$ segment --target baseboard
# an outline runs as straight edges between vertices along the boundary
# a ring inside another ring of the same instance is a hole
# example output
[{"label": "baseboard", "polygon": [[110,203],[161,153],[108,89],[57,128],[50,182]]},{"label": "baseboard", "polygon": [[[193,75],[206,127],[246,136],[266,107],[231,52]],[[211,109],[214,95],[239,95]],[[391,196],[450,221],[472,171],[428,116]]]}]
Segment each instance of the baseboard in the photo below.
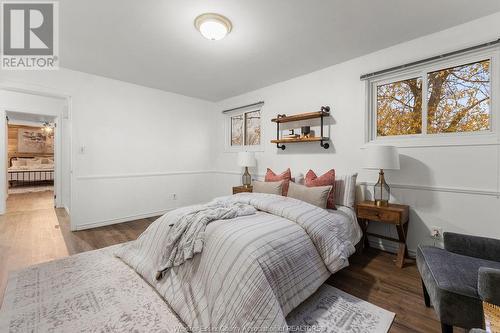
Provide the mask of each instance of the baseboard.
[{"label": "baseboard", "polygon": [[[392,242],[381,239],[369,237],[369,243],[370,247],[374,248],[393,253],[397,253],[398,249],[398,246],[396,242]],[[416,251],[413,249],[408,249],[408,256],[412,258],[416,258]]]},{"label": "baseboard", "polygon": [[151,212],[140,214],[116,218],[104,220],[88,223],[77,225],[75,226],[74,231],[78,231],[95,228],[121,223],[128,222],[136,220],[162,215],[174,209],[174,208],[169,209]]}]

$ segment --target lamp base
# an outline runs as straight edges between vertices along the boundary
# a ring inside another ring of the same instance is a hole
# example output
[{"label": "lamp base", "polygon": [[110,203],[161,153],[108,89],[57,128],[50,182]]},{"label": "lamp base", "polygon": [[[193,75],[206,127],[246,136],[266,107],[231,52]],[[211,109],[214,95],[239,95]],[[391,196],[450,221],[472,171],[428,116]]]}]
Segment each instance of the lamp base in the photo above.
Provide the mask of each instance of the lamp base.
[{"label": "lamp base", "polygon": [[375,200],[375,205],[379,207],[385,207],[389,206],[389,204],[388,200]]},{"label": "lamp base", "polygon": [[375,205],[381,207],[386,207],[389,205],[390,193],[390,189],[389,185],[385,182],[384,172],[381,168],[379,174],[379,178],[377,182],[374,186],[373,199],[374,197]]},{"label": "lamp base", "polygon": [[250,188],[251,186],[251,176],[248,171],[248,167],[245,167],[245,172],[242,177],[242,183],[245,188]]}]

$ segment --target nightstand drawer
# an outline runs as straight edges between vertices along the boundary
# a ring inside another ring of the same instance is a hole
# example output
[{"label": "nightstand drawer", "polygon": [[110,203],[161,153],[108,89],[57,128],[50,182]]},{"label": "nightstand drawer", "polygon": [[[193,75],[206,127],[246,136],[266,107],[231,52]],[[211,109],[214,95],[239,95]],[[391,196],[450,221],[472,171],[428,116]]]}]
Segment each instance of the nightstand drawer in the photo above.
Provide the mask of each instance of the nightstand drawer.
[{"label": "nightstand drawer", "polygon": [[237,186],[233,187],[233,194],[248,192],[252,192],[253,191],[253,187],[252,186],[248,187],[242,186]]},{"label": "nightstand drawer", "polygon": [[386,210],[381,210],[376,208],[362,207],[358,207],[358,217],[370,220],[377,221],[388,222],[396,224],[400,224],[400,214],[397,212]]}]

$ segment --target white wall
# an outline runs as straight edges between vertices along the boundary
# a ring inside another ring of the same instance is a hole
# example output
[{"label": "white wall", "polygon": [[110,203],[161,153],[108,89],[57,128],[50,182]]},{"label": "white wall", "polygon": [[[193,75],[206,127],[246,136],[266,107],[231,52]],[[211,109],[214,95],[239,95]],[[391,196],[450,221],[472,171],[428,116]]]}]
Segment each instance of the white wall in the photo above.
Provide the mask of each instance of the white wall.
[{"label": "white wall", "polygon": [[180,205],[190,204],[208,200],[211,196],[209,192],[200,190],[200,184],[205,183],[212,167],[213,103],[92,75],[62,69],[49,72],[2,72],[0,84],[4,86],[66,95],[71,97],[71,126],[71,158],[67,158],[66,163],[72,161],[71,180],[71,221],[74,229],[81,229],[155,215]]},{"label": "white wall", "polygon": [[[223,101],[218,103],[217,148],[215,167],[219,172],[215,181],[217,194],[229,193],[231,186],[240,183],[240,171],[236,165],[236,154],[224,152],[224,119],[219,110],[263,100],[263,137],[265,151],[257,154],[258,166],[254,173],[260,175],[265,174],[265,168],[269,167],[279,172],[290,166],[292,173],[305,172],[310,168],[320,173],[334,167],[338,173],[359,172],[359,182],[374,183],[378,177],[376,172],[361,169],[362,165],[365,125],[365,83],[359,80],[360,75],[493,40],[500,36],[500,13],[386,49],[334,66]],[[499,192],[498,184],[499,174],[499,143],[495,145],[442,147],[401,148],[401,170],[396,172],[387,171],[388,182],[397,185],[393,187],[394,201],[409,204],[411,208],[411,220],[409,228],[409,249],[414,252],[418,243],[430,243],[429,231],[432,226],[442,227],[446,231],[454,231],[500,238],[500,199],[494,194]],[[331,149],[325,150],[317,144],[303,144],[289,145],[285,151],[279,150],[268,141],[274,138],[276,129],[270,120],[278,114],[292,114],[318,110],[321,105],[330,105],[332,110],[331,138],[333,143]],[[380,231],[396,237],[396,232],[383,225],[372,226]],[[389,250],[391,244],[385,243]]]},{"label": "white wall", "polygon": [[[359,182],[375,182],[377,174],[362,169],[362,147],[364,143],[365,87],[358,77],[362,74],[496,39],[500,34],[500,13],[492,16],[396,46],[303,76],[223,101],[217,104],[65,69],[51,72],[1,72],[0,85],[60,94],[71,96],[70,110],[71,156],[66,162],[71,162],[71,220],[74,228],[81,229],[159,214],[174,207],[208,200],[217,195],[229,194],[233,185],[239,184],[241,171],[236,165],[236,154],[224,152],[224,122],[220,110],[263,100],[263,138],[265,151],[257,154],[259,166],[253,173],[262,175],[267,167],[280,171],[290,166],[294,173],[305,172],[310,168],[320,173],[334,167],[338,174],[360,172]],[[387,172],[387,178],[393,185],[394,200],[412,205],[409,235],[409,250],[415,250],[417,244],[430,241],[428,235],[430,226],[441,226],[445,230],[500,237],[500,200],[493,194],[498,192],[499,145],[473,146],[406,148],[400,149],[402,169],[397,172]],[[326,151],[316,144],[290,146],[283,152],[268,142],[275,136],[275,128],[269,120],[279,113],[291,114],[317,110],[322,105],[331,105],[333,118],[329,128],[333,145]],[[377,226],[386,232],[395,234],[384,226]],[[0,120],[0,140],[4,136]]]}]

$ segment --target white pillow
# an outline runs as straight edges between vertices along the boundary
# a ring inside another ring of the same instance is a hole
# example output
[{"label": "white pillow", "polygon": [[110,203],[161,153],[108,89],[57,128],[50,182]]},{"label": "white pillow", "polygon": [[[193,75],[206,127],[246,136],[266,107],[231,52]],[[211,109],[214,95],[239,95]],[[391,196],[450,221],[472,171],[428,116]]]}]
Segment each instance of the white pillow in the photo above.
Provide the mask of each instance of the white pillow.
[{"label": "white pillow", "polygon": [[13,160],[13,162],[16,161],[21,164],[18,165],[20,166],[26,166],[27,164],[27,160],[30,160],[28,159],[17,158],[16,160]]},{"label": "white pillow", "polygon": [[297,184],[304,185],[304,175],[302,173],[292,174],[292,181],[296,183]]},{"label": "white pillow", "polygon": [[253,181],[252,184],[253,188],[253,192],[258,193],[265,193],[269,194],[282,195],[282,191],[283,181],[273,182],[272,182]]},{"label": "white pillow", "polygon": [[289,197],[295,198],[314,205],[324,209],[326,209],[328,196],[333,186],[323,186],[309,187],[302,185],[297,184],[291,181],[290,183],[287,195]]},{"label": "white pillow", "polygon": [[350,174],[346,175],[336,176],[335,183],[335,204],[350,207],[354,209],[355,204],[356,186],[356,180],[358,173],[353,173],[355,174]]},{"label": "white pillow", "polygon": [[12,162],[11,163],[13,167],[17,167],[24,166],[26,165],[26,161],[20,160],[12,160]]},{"label": "white pillow", "polygon": [[29,167],[36,167],[41,165],[41,160],[31,159],[33,160],[26,160],[26,165]]}]

